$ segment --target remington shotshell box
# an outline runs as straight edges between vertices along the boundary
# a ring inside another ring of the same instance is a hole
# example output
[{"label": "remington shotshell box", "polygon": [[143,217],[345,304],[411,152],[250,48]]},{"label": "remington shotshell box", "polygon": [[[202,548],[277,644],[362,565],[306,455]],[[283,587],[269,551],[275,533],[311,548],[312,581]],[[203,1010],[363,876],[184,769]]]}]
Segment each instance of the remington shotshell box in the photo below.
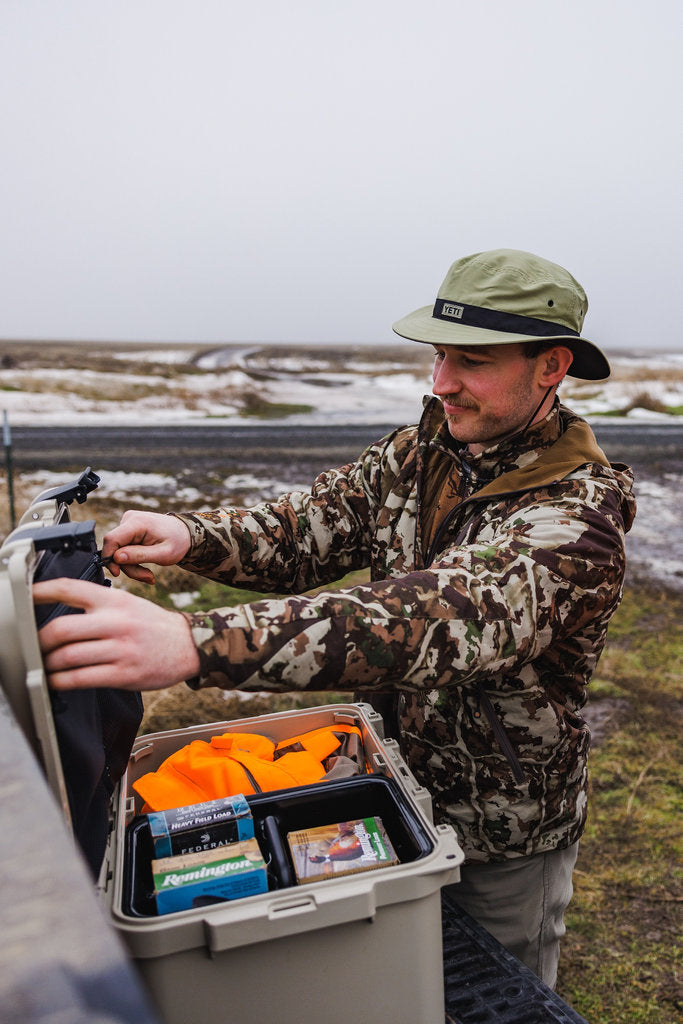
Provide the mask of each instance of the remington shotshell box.
[{"label": "remington shotshell box", "polygon": [[208,850],[183,856],[167,857],[151,861],[157,912],[161,915],[192,908],[211,898],[221,900],[231,900],[266,892],[268,888],[266,867],[256,838],[226,845],[216,850]]},{"label": "remington shotshell box", "polygon": [[254,823],[248,803],[243,795],[238,795],[165,811],[151,812],[147,815],[153,842],[155,858],[187,854],[224,847],[229,843],[254,838]]},{"label": "remington shotshell box", "polygon": [[287,841],[294,865],[297,883],[302,884],[395,865],[399,862],[380,817],[374,816],[360,819],[309,828],[288,833]]}]

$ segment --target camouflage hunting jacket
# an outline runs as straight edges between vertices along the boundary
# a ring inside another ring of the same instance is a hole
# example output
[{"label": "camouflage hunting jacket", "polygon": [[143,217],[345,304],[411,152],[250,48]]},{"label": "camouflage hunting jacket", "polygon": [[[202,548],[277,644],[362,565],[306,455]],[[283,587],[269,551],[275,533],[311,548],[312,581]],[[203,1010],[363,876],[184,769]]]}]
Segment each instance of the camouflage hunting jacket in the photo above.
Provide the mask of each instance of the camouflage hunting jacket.
[{"label": "camouflage hunting jacket", "polygon": [[[200,658],[200,676],[192,685],[259,691],[347,691],[400,694],[401,747],[413,774],[433,794],[435,820],[454,825],[468,860],[492,861],[571,845],[582,833],[586,812],[586,761],[590,736],[580,714],[590,679],[605,643],[608,623],[620,600],[624,573],[624,535],[635,515],[630,469],[609,464],[586,423],[557,403],[546,419],[515,439],[506,439],[476,456],[460,452],[444,424],[441,402],[428,399],[420,425],[401,428],[371,446],[354,463],[320,474],[309,492],[295,492],[247,510],[225,509],[181,516],[193,539],[183,567],[229,585],[281,595],[241,606],[188,615]],[[324,588],[350,571],[370,568],[370,582],[334,590]]]}]

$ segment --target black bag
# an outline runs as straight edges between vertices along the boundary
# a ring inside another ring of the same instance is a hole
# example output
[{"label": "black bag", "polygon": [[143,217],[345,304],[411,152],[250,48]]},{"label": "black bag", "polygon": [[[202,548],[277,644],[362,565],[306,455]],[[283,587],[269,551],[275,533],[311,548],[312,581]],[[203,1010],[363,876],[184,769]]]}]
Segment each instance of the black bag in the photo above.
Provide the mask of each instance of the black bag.
[{"label": "black bag", "polygon": [[[143,713],[142,699],[140,693],[104,688],[62,692],[50,691],[51,704],[75,837],[94,876],[98,877],[106,847],[109,828],[108,808],[113,789],[124,773]],[[95,538],[95,522],[75,523],[69,521],[50,527],[43,527],[35,532],[34,545],[40,554],[34,577],[35,582],[63,577],[85,579],[107,586]],[[58,615],[80,613],[78,609],[60,605],[35,605],[36,624],[39,629]]]}]

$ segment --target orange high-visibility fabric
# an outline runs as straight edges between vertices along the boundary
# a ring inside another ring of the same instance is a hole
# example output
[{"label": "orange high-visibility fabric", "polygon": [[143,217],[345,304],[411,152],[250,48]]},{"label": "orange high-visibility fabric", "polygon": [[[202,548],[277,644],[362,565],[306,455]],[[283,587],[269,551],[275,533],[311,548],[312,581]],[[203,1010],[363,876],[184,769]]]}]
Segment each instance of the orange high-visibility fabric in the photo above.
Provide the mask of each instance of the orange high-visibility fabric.
[{"label": "orange high-visibility fabric", "polygon": [[361,731],[356,726],[337,725],[323,727],[287,739],[277,744],[276,752],[293,746],[299,743],[310,753],[322,761],[333,753],[340,746],[339,733],[356,734],[361,738]]},{"label": "orange high-visibility fabric", "polygon": [[327,772],[322,762],[342,745],[342,734],[354,733],[361,737],[360,730],[356,726],[336,725],[319,729],[290,738],[276,744],[265,736],[249,733],[227,733],[212,737],[210,741],[196,740],[170,755],[155,772],[148,773],[132,784],[145,803],[145,810],[157,811],[170,809],[237,794],[250,794],[319,782]]}]

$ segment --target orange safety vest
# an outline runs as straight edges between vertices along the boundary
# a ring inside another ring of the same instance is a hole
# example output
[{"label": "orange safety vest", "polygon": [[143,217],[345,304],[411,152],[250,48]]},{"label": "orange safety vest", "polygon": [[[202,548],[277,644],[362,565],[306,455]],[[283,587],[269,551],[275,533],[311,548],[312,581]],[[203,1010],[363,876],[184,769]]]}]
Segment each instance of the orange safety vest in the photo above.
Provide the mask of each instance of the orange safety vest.
[{"label": "orange safety vest", "polygon": [[362,740],[360,728],[336,723],[276,743],[261,734],[233,732],[211,737],[210,741],[196,740],[184,746],[167,758],[156,771],[143,775],[132,786],[145,801],[145,811],[166,810],[237,794],[251,794],[320,782],[328,772],[323,761],[339,750],[348,735],[355,734]]}]

